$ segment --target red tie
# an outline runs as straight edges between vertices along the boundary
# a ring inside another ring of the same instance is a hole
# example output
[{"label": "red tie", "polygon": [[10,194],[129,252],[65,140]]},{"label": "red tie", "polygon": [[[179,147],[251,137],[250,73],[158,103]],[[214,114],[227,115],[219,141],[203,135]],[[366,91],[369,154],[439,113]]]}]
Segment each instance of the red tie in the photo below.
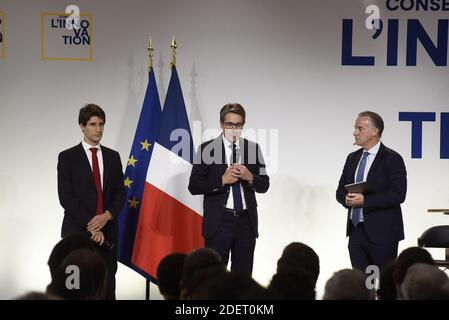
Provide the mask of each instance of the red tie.
[{"label": "red tie", "polygon": [[97,155],[97,153],[98,149],[93,147],[89,149],[92,153],[92,165],[93,175],[95,183],[97,194],[97,198],[96,215],[102,214],[104,213],[103,208],[103,196],[101,186],[101,182],[99,166]]}]

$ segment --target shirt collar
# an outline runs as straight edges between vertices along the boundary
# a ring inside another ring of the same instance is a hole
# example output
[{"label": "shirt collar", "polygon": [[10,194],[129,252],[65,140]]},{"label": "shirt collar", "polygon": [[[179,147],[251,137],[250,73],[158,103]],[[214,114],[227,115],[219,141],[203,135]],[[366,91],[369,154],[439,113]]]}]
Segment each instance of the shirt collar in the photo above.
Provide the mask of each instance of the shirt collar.
[{"label": "shirt collar", "polygon": [[[225,148],[229,148],[232,149],[232,144],[229,140],[225,138],[224,134],[222,134],[222,138]],[[236,146],[236,149],[240,149],[239,145],[240,139],[239,139],[235,142]]]},{"label": "shirt collar", "polygon": [[91,146],[91,145],[84,141],[84,140],[83,138],[82,143],[83,148],[86,152],[87,151],[91,150],[89,149],[93,147],[99,149],[100,152],[101,150],[100,144],[94,145],[96,146]]},{"label": "shirt collar", "polygon": [[378,153],[380,146],[381,142],[379,139],[379,142],[370,149],[368,150],[364,150],[364,152],[369,152],[370,155],[376,155]]}]

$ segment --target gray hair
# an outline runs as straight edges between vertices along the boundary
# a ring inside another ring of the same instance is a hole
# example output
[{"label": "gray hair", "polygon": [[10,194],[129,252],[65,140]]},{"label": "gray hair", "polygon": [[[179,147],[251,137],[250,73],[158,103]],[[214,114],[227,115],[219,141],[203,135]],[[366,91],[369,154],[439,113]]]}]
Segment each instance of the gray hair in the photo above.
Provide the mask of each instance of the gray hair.
[{"label": "gray hair", "polygon": [[330,279],[326,282],[323,300],[374,300],[375,296],[375,291],[367,288],[366,283],[366,274],[359,270],[348,269],[344,269],[334,273]]},{"label": "gray hair", "polygon": [[374,112],[370,111],[365,111],[358,114],[358,117],[369,117],[373,126],[379,130],[379,137],[381,137],[384,129],[384,123],[382,117],[378,114]]},{"label": "gray hair", "polygon": [[405,300],[427,300],[431,299],[436,300],[445,299],[449,299],[449,293],[447,289],[449,285],[449,278],[443,271],[434,266],[423,263],[416,263],[407,269],[407,273],[400,287],[402,295]]}]

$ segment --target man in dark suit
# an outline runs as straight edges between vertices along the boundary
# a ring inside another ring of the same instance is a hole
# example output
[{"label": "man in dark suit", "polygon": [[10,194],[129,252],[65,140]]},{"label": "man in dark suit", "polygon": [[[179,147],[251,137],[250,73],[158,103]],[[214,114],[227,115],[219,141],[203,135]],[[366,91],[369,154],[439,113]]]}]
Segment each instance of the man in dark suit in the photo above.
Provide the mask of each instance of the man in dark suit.
[{"label": "man in dark suit", "polygon": [[84,136],[81,143],[60,153],[58,159],[58,191],[60,203],[64,209],[64,217],[60,236],[65,237],[69,235],[90,232],[92,240],[99,244],[99,251],[104,257],[108,270],[107,299],[115,299],[115,275],[117,268],[117,240],[118,236],[117,217],[124,203],[125,194],[121,161],[117,152],[104,146],[100,145],[105,122],[105,113],[98,105],[90,104],[80,109],[78,122]]},{"label": "man in dark suit", "polygon": [[204,195],[203,234],[205,241],[205,246],[216,250],[221,256],[226,266],[231,253],[231,270],[252,274],[255,243],[258,236],[258,221],[257,204],[255,192],[264,193],[269,189],[269,178],[266,173],[264,161],[259,145],[240,137],[246,116],[245,111],[239,103],[225,105],[220,112],[220,125],[224,133],[212,140],[203,143],[198,149],[191,174],[188,188],[193,195]]},{"label": "man in dark suit", "polygon": [[[396,152],[383,145],[380,140],[384,126],[383,119],[376,113],[367,111],[359,114],[356,120],[354,134],[355,144],[361,146],[362,148],[348,155],[339,183],[336,193],[337,201],[348,209],[347,224],[347,235],[349,239],[348,247],[352,266],[365,272],[368,265],[376,265],[381,270],[391,261],[397,258],[398,242],[404,238],[403,222],[400,204],[404,202],[406,195],[407,184],[405,164],[401,156]],[[366,180],[369,188],[363,193],[350,193],[345,189],[345,185]]]}]

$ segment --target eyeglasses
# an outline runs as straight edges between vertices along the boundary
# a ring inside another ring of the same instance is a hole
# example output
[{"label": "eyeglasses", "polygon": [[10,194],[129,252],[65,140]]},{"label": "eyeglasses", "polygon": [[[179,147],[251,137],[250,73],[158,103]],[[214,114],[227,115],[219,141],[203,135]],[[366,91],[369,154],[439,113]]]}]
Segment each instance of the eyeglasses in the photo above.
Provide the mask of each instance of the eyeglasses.
[{"label": "eyeglasses", "polygon": [[242,129],[244,124],[245,123],[238,123],[228,122],[224,122],[224,127],[227,129],[234,129],[232,128],[238,129]]}]

